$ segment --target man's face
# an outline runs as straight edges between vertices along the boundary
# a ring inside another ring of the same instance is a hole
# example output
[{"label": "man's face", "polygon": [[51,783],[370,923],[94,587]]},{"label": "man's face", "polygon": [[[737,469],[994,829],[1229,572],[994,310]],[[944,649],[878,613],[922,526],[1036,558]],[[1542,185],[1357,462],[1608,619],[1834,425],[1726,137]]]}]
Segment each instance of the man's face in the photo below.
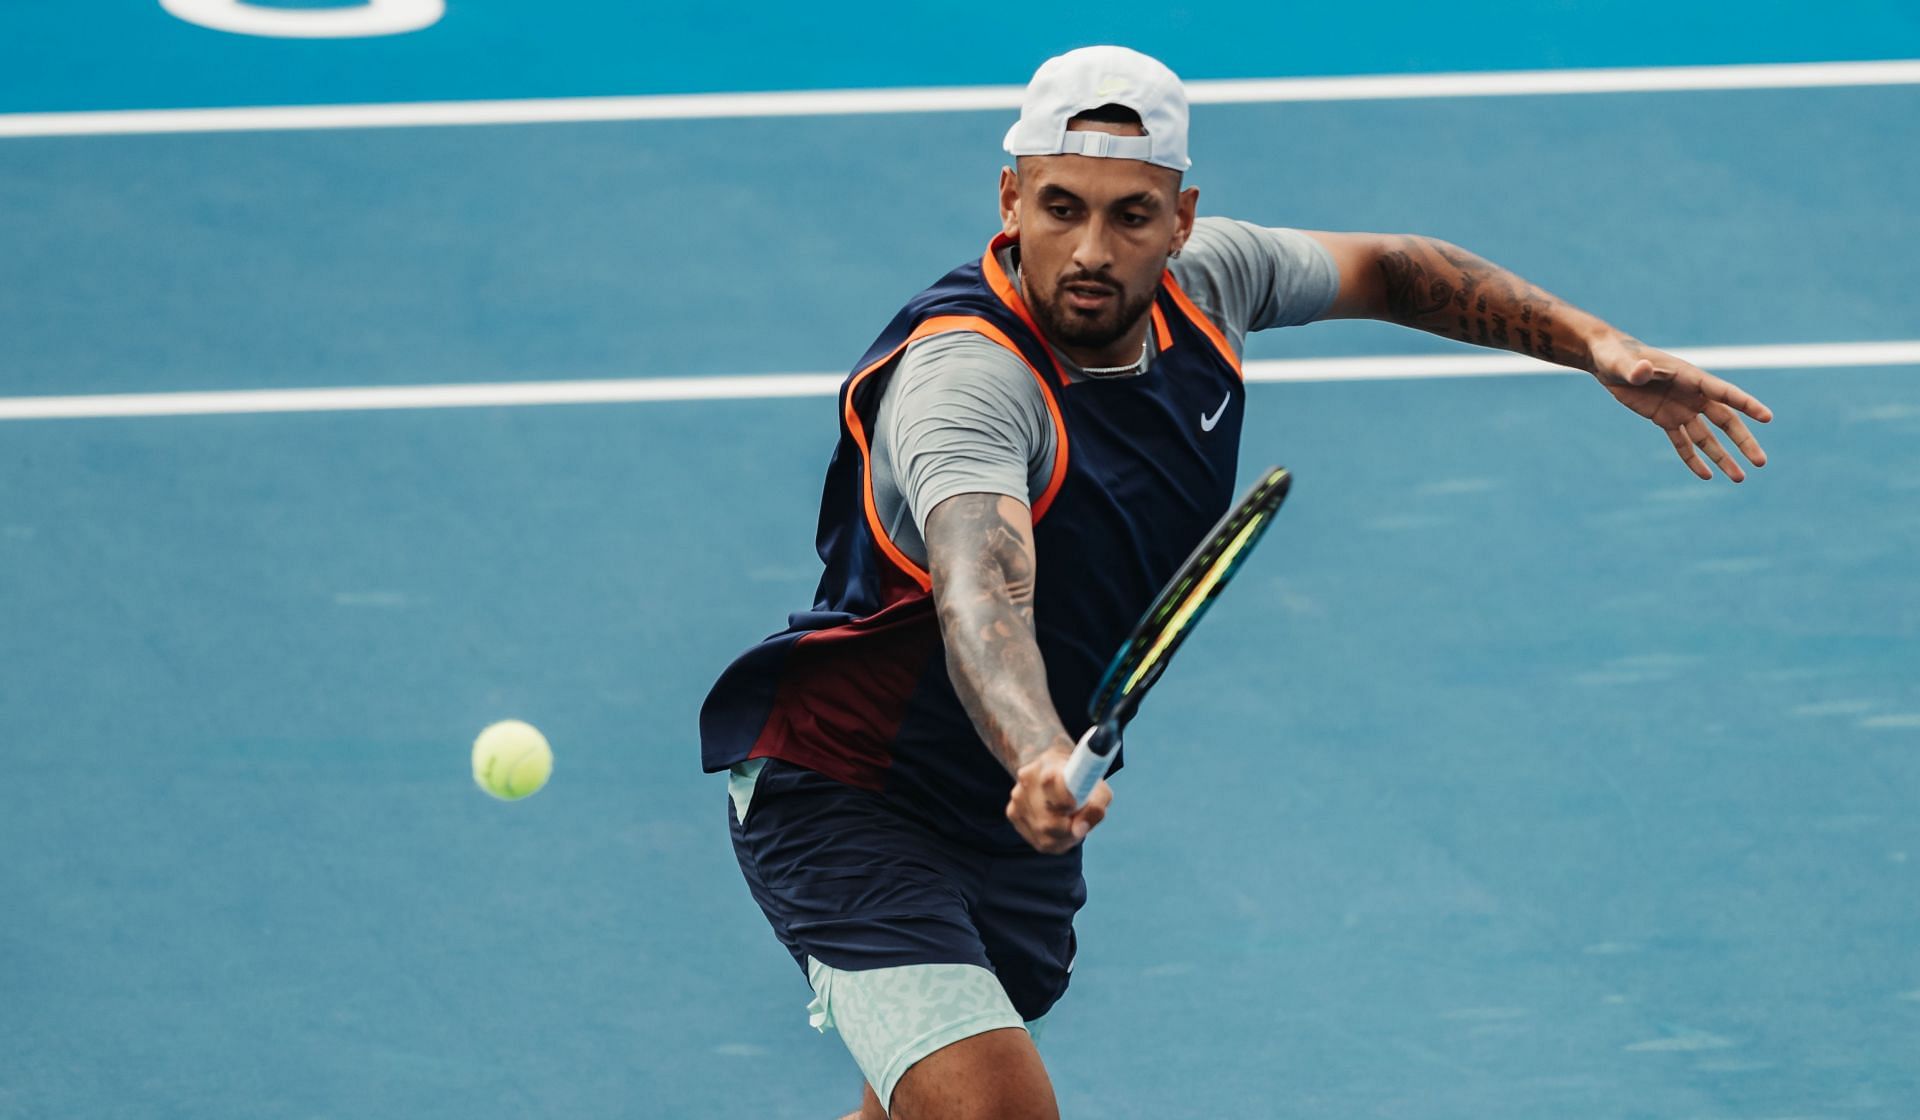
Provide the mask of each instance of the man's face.
[{"label": "man's face", "polygon": [[[1024,296],[1049,339],[1084,365],[1116,364],[1138,355],[1117,353],[1141,345],[1134,331],[1149,308],[1169,255],[1183,245],[1191,230],[1198,190],[1181,190],[1178,172],[1137,160],[1063,155],[1023,157],[1001,176],[1001,207],[1005,232],[1018,238]],[[1139,126],[1078,121],[1069,126],[1127,135],[1142,135]]]}]

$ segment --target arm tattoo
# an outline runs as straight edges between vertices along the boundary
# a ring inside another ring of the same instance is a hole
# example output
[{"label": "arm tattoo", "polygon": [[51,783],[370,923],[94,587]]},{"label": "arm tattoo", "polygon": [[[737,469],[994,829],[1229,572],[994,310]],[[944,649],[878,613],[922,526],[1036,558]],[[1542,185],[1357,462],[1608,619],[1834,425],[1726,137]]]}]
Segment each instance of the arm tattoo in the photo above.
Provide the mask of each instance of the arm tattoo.
[{"label": "arm tattoo", "polygon": [[1025,506],[1012,498],[989,494],[963,494],[942,501],[928,517],[925,532],[935,602],[946,650],[947,669],[957,693],[985,744],[1011,773],[1050,747],[1072,745],[1052,704],[1034,628],[1035,561],[1030,516]]},{"label": "arm tattoo", "polygon": [[1400,236],[1376,260],[1382,278],[1386,317],[1391,321],[1453,339],[1516,352],[1559,364],[1590,369],[1592,358],[1578,328],[1591,318],[1509,271],[1453,245],[1429,237]]}]

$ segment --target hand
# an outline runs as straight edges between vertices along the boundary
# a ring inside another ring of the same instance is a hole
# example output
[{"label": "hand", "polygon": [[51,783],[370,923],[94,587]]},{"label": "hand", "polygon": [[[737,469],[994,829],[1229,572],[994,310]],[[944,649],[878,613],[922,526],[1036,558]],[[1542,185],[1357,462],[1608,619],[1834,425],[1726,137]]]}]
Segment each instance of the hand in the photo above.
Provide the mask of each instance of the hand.
[{"label": "hand", "polygon": [[1042,853],[1055,854],[1066,852],[1081,842],[1090,830],[1103,819],[1112,798],[1111,787],[1103,780],[1098,783],[1085,805],[1075,812],[1065,777],[1065,768],[1072,749],[1057,747],[1046,751],[1020,767],[1015,775],[1016,781],[1006,809],[1007,818],[1030,845]]},{"label": "hand", "polygon": [[1625,336],[1592,347],[1596,378],[1619,402],[1664,429],[1682,461],[1701,479],[1712,479],[1713,471],[1701,457],[1702,452],[1735,484],[1747,477],[1740,463],[1721,445],[1707,422],[1722,429],[1747,460],[1755,467],[1765,466],[1766,454],[1741,418],[1742,414],[1762,424],[1771,421],[1772,410],[1734,384],[1712,375],[1671,354],[1644,345]]}]

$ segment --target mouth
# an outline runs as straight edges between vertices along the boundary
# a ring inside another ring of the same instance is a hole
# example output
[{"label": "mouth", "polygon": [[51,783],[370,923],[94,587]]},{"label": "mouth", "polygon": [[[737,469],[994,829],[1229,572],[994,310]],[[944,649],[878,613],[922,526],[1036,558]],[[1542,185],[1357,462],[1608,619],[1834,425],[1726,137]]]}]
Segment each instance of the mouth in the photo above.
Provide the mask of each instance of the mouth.
[{"label": "mouth", "polygon": [[1113,288],[1103,285],[1081,282],[1062,285],[1061,292],[1067,305],[1078,310],[1089,311],[1098,310],[1118,299],[1118,292]]}]

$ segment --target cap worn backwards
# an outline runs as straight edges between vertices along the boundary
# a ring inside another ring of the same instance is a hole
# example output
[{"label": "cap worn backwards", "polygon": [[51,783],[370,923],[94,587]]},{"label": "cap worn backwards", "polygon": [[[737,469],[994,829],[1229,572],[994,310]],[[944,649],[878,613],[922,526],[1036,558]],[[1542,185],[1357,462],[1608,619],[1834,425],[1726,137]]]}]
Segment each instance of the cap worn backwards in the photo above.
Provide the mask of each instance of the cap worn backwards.
[{"label": "cap worn backwards", "polygon": [[[1020,117],[1005,136],[1004,150],[1014,157],[1069,154],[1138,160],[1184,172],[1192,165],[1187,153],[1188,101],[1180,80],[1167,66],[1148,56],[1118,45],[1080,48],[1052,58],[1041,65],[1026,88]],[[1119,136],[1099,131],[1068,130],[1068,121],[1077,114],[1108,104],[1121,105],[1139,114],[1146,136]]]}]

